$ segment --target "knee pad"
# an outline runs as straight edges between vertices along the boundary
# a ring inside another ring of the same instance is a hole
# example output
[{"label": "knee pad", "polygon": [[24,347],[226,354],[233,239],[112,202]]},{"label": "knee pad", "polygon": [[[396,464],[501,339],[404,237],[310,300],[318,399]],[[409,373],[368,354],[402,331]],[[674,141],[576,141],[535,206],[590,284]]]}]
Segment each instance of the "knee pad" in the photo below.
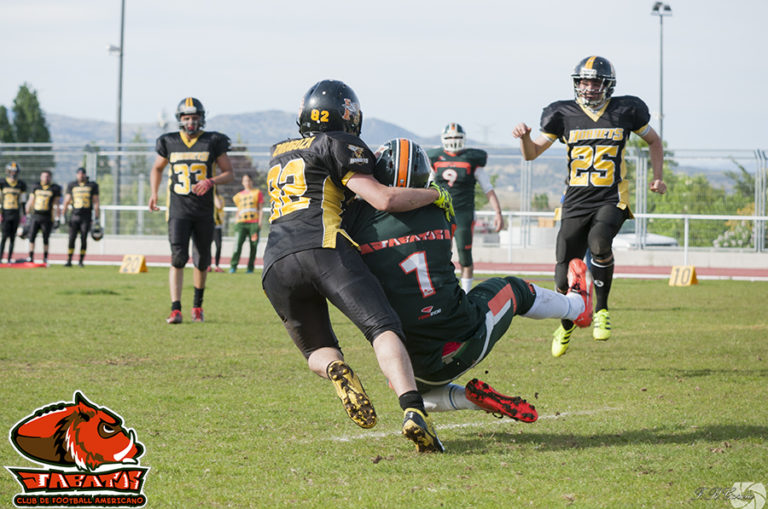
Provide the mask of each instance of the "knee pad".
[{"label": "knee pad", "polygon": [[172,254],[171,265],[176,268],[184,268],[186,264],[188,257],[187,253],[179,253],[175,252]]}]

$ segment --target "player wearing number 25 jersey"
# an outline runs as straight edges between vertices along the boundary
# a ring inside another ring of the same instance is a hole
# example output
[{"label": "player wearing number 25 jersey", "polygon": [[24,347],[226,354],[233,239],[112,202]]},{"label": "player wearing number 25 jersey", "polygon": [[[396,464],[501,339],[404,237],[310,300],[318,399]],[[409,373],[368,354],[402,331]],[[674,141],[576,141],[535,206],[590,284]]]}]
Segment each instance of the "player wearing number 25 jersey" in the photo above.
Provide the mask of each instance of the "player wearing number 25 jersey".
[{"label": "player wearing number 25 jersey", "polygon": [[[623,223],[630,215],[625,160],[625,148],[632,132],[648,143],[654,177],[650,185],[651,191],[664,194],[666,187],[662,179],[663,151],[661,139],[649,125],[650,115],[644,101],[634,96],[611,97],[617,81],[613,66],[607,59],[592,55],[580,61],[571,75],[576,99],[555,102],[544,109],[541,118],[541,134],[535,141],[530,138],[530,128],[522,122],[513,128],[513,136],[520,139],[522,153],[526,160],[533,160],[550,147],[556,139],[567,145],[567,187],[562,200],[561,223],[556,243],[556,258],[555,279],[558,291],[564,292],[568,289],[567,273],[570,260],[584,257],[588,248],[591,254],[591,264],[595,285],[594,339],[604,341],[611,337],[611,327],[607,303],[613,277],[614,264],[612,241]],[[558,357],[564,354],[575,326],[571,320],[564,320],[553,336],[552,354]]]}]

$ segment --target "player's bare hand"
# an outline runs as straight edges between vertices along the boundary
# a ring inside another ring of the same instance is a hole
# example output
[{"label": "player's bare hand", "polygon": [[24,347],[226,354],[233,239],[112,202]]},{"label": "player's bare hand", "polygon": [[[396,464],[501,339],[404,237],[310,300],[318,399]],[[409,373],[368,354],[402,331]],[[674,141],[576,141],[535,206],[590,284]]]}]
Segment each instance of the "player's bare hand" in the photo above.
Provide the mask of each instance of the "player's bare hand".
[{"label": "player's bare hand", "polygon": [[664,195],[667,189],[667,188],[666,184],[660,179],[656,179],[651,182],[650,187],[651,192],[655,192]]},{"label": "player's bare hand", "polygon": [[520,138],[525,136],[529,136],[532,130],[531,128],[524,123],[518,123],[512,130],[512,134],[515,139]]},{"label": "player's bare hand", "polygon": [[160,209],[157,205],[157,197],[158,196],[155,195],[151,196],[148,203],[148,207],[150,211],[157,211]]},{"label": "player's bare hand", "polygon": [[494,228],[497,233],[501,231],[504,227],[504,222],[503,217],[501,214],[497,214],[494,219]]},{"label": "player's bare hand", "polygon": [[206,179],[201,181],[200,181],[193,186],[192,190],[196,195],[201,196],[207,193],[214,185],[212,179]]}]

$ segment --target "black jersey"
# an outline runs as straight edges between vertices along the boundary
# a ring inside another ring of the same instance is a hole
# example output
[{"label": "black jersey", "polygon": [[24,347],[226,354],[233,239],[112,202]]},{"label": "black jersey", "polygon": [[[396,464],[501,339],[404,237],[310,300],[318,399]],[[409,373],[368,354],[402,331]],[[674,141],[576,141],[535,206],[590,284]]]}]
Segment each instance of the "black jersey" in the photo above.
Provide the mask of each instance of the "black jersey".
[{"label": "black jersey", "polygon": [[463,342],[472,338],[485,323],[484,312],[469,300],[460,286],[455,274],[455,267],[451,260],[451,227],[442,210],[431,205],[403,213],[386,213],[375,209],[366,203],[358,200],[353,204],[345,217],[345,226],[359,246],[363,260],[382,285],[389,301],[401,319],[406,338],[406,346],[415,367],[439,365],[443,344],[447,342]]},{"label": "black jersey", "polygon": [[96,182],[86,181],[81,184],[76,180],[68,184],[65,194],[72,196],[72,206],[74,215],[90,217],[93,207],[93,197],[99,195],[99,187]]},{"label": "black jersey", "polygon": [[38,183],[33,189],[30,195],[34,197],[33,208],[33,213],[42,216],[46,216],[53,219],[53,206],[61,198],[61,187],[57,184],[52,183],[44,186]]},{"label": "black jersey", "polygon": [[312,248],[335,248],[337,234],[350,238],[341,226],[341,217],[345,204],[355,195],[346,188],[346,183],[355,173],[372,174],[376,158],[367,145],[359,137],[339,131],[318,133],[308,137],[287,140],[271,147],[272,158],[267,179],[267,190],[271,200],[270,231],[264,255],[264,274],[268,269],[270,264],[288,254]]},{"label": "black jersey", "polygon": [[0,180],[0,193],[3,197],[0,201],[0,207],[3,217],[14,218],[19,217],[22,205],[22,195],[26,192],[27,188],[25,181],[17,180],[12,181],[6,177]]},{"label": "black jersey", "polygon": [[441,148],[428,150],[428,155],[436,174],[436,181],[447,188],[451,195],[455,211],[474,212],[475,189],[476,181],[475,172],[477,168],[485,166],[487,162],[487,154],[484,150],[470,148],[462,150],[455,154],[447,152]]},{"label": "black jersey", "polygon": [[213,188],[202,196],[198,196],[191,191],[196,183],[215,176],[216,161],[218,157],[229,152],[230,140],[225,134],[204,131],[194,138],[188,138],[186,134],[181,132],[172,132],[161,135],[157,140],[156,151],[160,156],[168,159],[170,164],[168,176],[168,218],[193,219],[204,217],[213,217],[214,205]]},{"label": "black jersey", "polygon": [[649,130],[650,115],[647,106],[641,99],[633,96],[612,97],[603,108],[596,112],[584,108],[574,100],[560,101],[551,104],[544,109],[541,118],[541,133],[552,141],[558,139],[567,146],[568,166],[567,188],[563,197],[562,218],[579,216],[606,204],[614,204],[623,209],[629,208],[628,185],[626,181],[625,148],[631,132],[642,136]]}]

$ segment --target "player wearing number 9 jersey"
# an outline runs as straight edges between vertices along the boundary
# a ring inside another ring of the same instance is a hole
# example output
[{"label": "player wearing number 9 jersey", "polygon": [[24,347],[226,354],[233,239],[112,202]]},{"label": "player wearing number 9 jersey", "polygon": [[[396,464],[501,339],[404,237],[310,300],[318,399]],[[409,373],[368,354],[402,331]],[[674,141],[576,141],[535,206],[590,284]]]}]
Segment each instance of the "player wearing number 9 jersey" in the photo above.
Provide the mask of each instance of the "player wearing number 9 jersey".
[{"label": "player wearing number 9 jersey", "polygon": [[[624,157],[627,141],[633,132],[648,143],[654,176],[650,186],[651,191],[663,194],[667,188],[662,180],[663,164],[662,140],[649,124],[650,116],[647,106],[641,99],[633,96],[611,97],[617,81],[614,68],[607,59],[597,56],[589,56],[580,61],[572,74],[575,99],[555,102],[544,108],[541,118],[540,136],[533,141],[530,136],[531,129],[523,122],[514,127],[513,136],[520,139],[521,149],[525,160],[533,160],[550,147],[556,139],[567,145],[568,173],[560,213],[561,224],[556,243],[556,258],[555,279],[558,291],[563,292],[567,289],[567,273],[569,260],[583,257],[589,248],[595,287],[594,339],[603,341],[610,338],[611,326],[608,311],[608,299],[613,276],[614,260],[611,243],[625,220],[631,217]],[[570,320],[564,320],[553,337],[552,354],[559,357],[564,354],[575,326]]]},{"label": "player wearing number 9 jersey", "polygon": [[189,241],[193,243],[194,281],[194,294],[192,310],[192,321],[200,322],[204,321],[202,305],[208,266],[211,261],[211,245],[214,233],[214,185],[227,183],[233,179],[232,165],[227,155],[230,145],[230,139],[221,133],[202,131],[205,124],[205,111],[201,102],[193,97],[186,97],[177,106],[176,117],[179,123],[179,131],[163,134],[157,139],[156,148],[157,156],[150,172],[151,194],[148,207],[152,211],[158,210],[158,192],[163,171],[169,165],[167,185],[167,217],[171,250],[170,287],[171,303],[171,314],[166,321],[170,324],[182,323],[181,298],[183,279],[183,270],[189,257]]},{"label": "player wearing number 9 jersey", "polygon": [[327,301],[331,302],[357,326],[372,345],[382,371],[395,391],[405,414],[403,433],[416,444],[419,451],[443,451],[442,446],[426,413],[403,342],[401,324],[379,284],[362,261],[354,243],[341,227],[342,217],[348,201],[357,193],[377,209],[395,211],[411,210],[436,201],[440,193],[430,189],[397,189],[385,187],[372,177],[375,156],[359,137],[362,123],[362,112],[356,95],[346,84],[335,80],[324,80],[312,86],[303,98],[298,117],[300,137],[274,144],[267,180],[267,189],[271,200],[270,231],[264,255],[263,288],[291,338],[305,357],[311,371],[332,381],[349,417],[361,427],[370,428],[376,424],[376,415],[358,377],[345,362],[331,323]]}]

